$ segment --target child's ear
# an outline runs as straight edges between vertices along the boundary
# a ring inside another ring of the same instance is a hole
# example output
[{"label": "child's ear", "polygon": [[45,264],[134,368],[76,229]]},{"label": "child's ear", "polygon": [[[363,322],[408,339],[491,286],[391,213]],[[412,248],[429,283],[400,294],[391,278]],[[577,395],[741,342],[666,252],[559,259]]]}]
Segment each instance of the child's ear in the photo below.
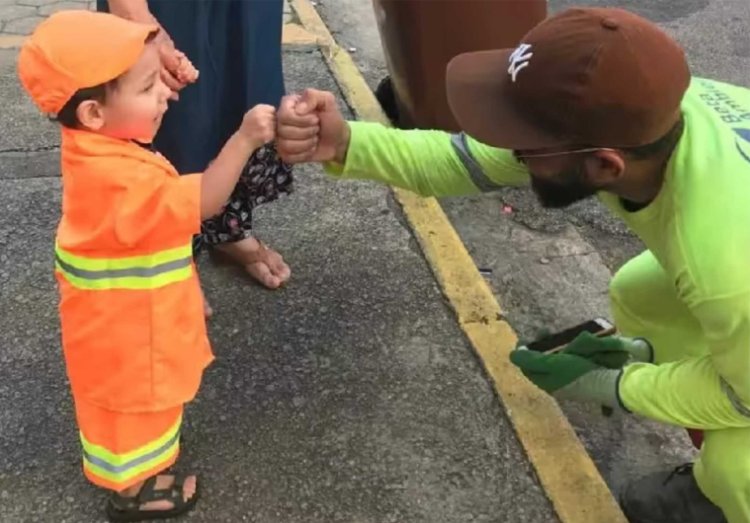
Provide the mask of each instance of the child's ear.
[{"label": "child's ear", "polygon": [[78,105],[76,112],[78,120],[83,127],[93,131],[98,131],[102,129],[105,123],[104,113],[102,104],[95,100],[85,100]]}]

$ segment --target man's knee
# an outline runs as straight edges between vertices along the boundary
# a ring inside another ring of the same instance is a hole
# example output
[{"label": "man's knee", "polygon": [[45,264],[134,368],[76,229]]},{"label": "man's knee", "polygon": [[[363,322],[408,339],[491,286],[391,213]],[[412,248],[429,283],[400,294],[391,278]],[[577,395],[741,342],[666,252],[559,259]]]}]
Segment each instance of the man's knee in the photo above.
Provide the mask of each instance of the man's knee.
[{"label": "man's knee", "polygon": [[649,341],[654,349],[656,362],[674,361],[689,355],[702,355],[707,351],[701,326],[678,296],[673,282],[651,253],[647,251],[626,263],[614,276],[610,283],[609,290],[611,314],[618,331],[625,336],[643,337]]},{"label": "man's knee", "polygon": [[609,294],[610,302],[614,308],[623,302],[623,301],[629,292],[630,283],[627,278],[627,274],[623,274],[623,269],[621,268],[614,275],[609,284]]},{"label": "man's knee", "polygon": [[669,324],[676,318],[689,315],[685,305],[680,302],[673,282],[660,265],[651,252],[647,251],[630,260],[617,271],[610,283],[609,290],[611,307],[615,321],[621,323],[623,328],[633,327],[638,328],[642,327],[641,320],[647,320],[651,323]]},{"label": "man's knee", "polygon": [[633,309],[637,307],[637,300],[644,290],[642,284],[632,270],[629,270],[628,263],[625,266],[618,270],[610,282],[609,287],[609,297],[611,313],[614,321],[620,332],[627,331],[635,318],[633,316]]}]

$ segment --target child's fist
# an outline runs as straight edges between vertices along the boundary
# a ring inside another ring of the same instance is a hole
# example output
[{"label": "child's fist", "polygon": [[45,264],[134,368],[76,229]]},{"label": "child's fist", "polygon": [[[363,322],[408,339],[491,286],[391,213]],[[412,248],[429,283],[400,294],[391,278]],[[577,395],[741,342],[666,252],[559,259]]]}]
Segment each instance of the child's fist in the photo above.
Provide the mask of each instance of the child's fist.
[{"label": "child's fist", "polygon": [[259,104],[246,113],[241,124],[240,131],[245,137],[251,140],[259,147],[264,144],[273,141],[275,137],[276,121],[276,108],[270,105]]}]

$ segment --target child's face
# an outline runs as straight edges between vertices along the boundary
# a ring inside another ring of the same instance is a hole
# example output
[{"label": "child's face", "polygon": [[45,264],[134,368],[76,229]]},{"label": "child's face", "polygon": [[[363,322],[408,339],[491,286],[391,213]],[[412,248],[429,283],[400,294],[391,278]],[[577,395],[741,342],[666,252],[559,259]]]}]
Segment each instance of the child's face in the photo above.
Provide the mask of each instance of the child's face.
[{"label": "child's face", "polygon": [[98,130],[103,134],[122,139],[133,139],[151,143],[159,127],[163,116],[167,109],[167,102],[171,92],[161,79],[160,73],[161,65],[157,45],[150,43],[146,47],[138,62],[122,76],[118,78],[117,85],[107,93],[107,101],[102,107],[103,126]]}]

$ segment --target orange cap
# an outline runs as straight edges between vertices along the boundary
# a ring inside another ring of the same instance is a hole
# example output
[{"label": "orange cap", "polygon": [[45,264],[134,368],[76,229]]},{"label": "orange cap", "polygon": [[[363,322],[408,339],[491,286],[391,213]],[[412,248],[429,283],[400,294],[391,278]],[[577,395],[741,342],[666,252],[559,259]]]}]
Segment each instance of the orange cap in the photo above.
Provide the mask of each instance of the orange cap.
[{"label": "orange cap", "polygon": [[148,36],[159,30],[158,26],[135,23],[110,14],[79,10],[57,12],[39,24],[33,33],[22,46],[18,60],[18,70],[20,81],[37,106],[45,113],[58,113],[78,90],[103,84],[122,75],[138,61],[145,47]]}]

